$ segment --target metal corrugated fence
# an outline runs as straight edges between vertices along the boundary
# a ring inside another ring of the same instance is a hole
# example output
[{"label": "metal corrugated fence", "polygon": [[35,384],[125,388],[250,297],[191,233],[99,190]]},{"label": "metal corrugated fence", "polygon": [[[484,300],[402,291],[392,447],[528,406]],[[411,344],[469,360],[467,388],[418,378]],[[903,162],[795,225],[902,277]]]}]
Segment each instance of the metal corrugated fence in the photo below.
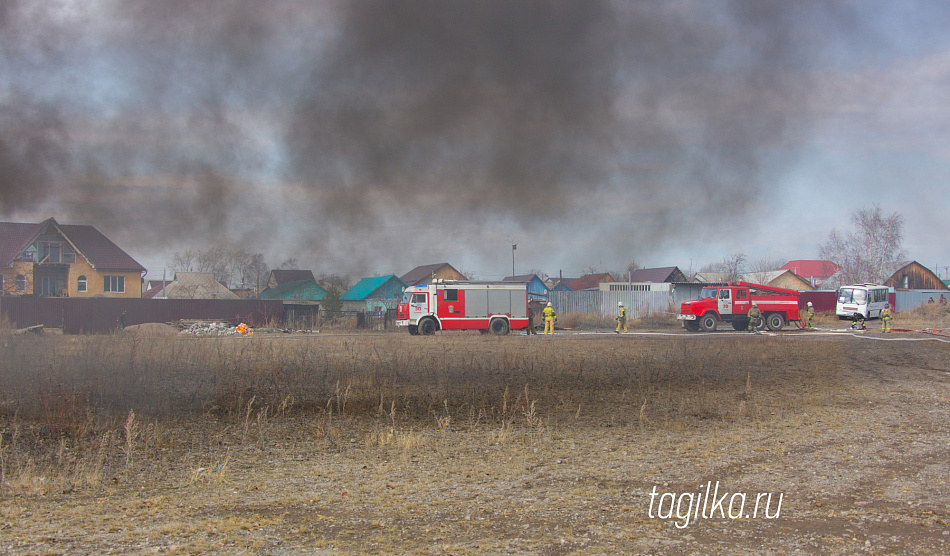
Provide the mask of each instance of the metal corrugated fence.
[{"label": "metal corrugated fence", "polygon": [[672,298],[669,291],[606,291],[585,290],[581,291],[564,291],[552,292],[548,295],[553,307],[558,314],[579,313],[590,313],[610,317],[615,316],[618,311],[618,302],[622,302],[627,310],[629,318],[633,319],[640,318],[654,314],[672,311]]},{"label": "metal corrugated fence", "polygon": [[943,290],[915,290],[911,291],[896,291],[895,311],[910,311],[922,305],[928,304],[932,298],[935,302],[939,302],[941,295],[945,297],[950,303],[950,292]]}]

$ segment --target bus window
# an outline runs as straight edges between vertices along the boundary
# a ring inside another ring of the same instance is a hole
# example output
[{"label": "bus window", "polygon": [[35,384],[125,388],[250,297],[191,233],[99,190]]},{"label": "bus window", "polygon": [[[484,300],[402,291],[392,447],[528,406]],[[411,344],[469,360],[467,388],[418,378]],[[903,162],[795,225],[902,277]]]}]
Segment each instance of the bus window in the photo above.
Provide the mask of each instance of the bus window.
[{"label": "bus window", "polygon": [[840,303],[850,303],[852,300],[853,288],[843,288],[839,290],[839,294],[837,302]]}]

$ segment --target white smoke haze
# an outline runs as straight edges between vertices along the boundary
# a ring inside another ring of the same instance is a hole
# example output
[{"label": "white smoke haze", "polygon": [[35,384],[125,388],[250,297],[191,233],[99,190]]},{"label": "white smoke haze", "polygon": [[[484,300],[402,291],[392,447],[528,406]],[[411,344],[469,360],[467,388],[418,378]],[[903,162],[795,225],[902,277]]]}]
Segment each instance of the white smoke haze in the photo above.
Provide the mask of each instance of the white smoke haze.
[{"label": "white smoke haze", "polygon": [[[587,267],[622,268],[632,259],[660,265],[686,265],[685,257],[719,259],[723,253],[775,246],[774,235],[750,246],[748,238],[786,225],[815,202],[814,197],[771,219],[757,218],[800,180],[811,180],[806,191],[829,191],[818,168],[840,173],[843,182],[879,172],[865,150],[923,158],[932,172],[947,164],[947,108],[941,100],[950,72],[946,30],[950,8],[938,3],[908,2],[898,11],[886,2],[683,1],[663,2],[495,0],[207,1],[119,0],[38,2],[12,0],[0,6],[0,216],[11,221],[55,217],[61,222],[95,224],[154,272],[175,251],[212,244],[264,253],[272,264],[292,256],[318,273],[404,272],[416,265],[446,260],[489,277],[510,273],[510,243],[518,243],[519,271],[538,267],[575,275]],[[813,227],[775,257],[811,258],[829,230]],[[923,138],[908,120],[925,123]],[[842,206],[845,217],[860,204]],[[866,185],[886,192],[886,182]]]}]

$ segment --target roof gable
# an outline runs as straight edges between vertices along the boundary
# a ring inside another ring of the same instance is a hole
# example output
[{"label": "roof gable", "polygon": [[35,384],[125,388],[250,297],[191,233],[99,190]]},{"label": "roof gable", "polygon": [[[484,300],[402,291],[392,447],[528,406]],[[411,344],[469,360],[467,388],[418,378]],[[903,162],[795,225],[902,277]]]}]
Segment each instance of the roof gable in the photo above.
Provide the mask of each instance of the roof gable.
[{"label": "roof gable", "polygon": [[462,274],[448,263],[438,263],[434,264],[418,266],[399,278],[407,285],[414,285],[431,280],[434,274],[450,271],[464,278]]},{"label": "roof gable", "polygon": [[9,267],[17,256],[39,235],[43,228],[43,224],[0,222],[0,267],[4,268]]},{"label": "roof gable", "polygon": [[276,269],[271,271],[271,275],[267,283],[272,287],[290,283],[308,280],[316,282],[313,274],[311,270],[294,270]]},{"label": "roof gable", "polygon": [[630,275],[630,283],[652,282],[654,283],[673,282],[688,282],[687,277],[675,266],[670,267],[664,267],[645,269],[640,269],[633,271]]},{"label": "roof gable", "polygon": [[0,223],[0,267],[9,267],[13,260],[41,234],[51,226],[96,270],[114,270],[144,272],[146,269],[94,227],[89,225],[60,225],[53,218],[49,218],[39,224],[21,223]]}]

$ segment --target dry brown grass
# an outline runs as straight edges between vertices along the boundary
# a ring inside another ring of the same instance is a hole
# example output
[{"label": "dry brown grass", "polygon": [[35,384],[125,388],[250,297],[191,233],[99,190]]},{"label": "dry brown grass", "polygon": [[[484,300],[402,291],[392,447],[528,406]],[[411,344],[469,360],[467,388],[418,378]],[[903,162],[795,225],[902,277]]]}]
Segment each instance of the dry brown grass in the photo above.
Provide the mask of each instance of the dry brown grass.
[{"label": "dry brown grass", "polygon": [[[271,334],[247,338],[15,337],[0,357],[0,398],[8,404],[0,419],[0,521],[5,551],[32,553],[178,552],[369,553],[583,553],[734,552],[787,551],[856,553],[870,540],[875,551],[901,553],[900,547],[942,547],[944,485],[945,379],[948,351],[942,343],[869,342],[850,334],[626,336],[598,334],[527,338],[447,333],[429,337],[389,334],[340,336]],[[786,492],[783,520],[698,523],[683,531],[646,515],[650,488],[691,489],[708,478],[721,479],[733,490]]]},{"label": "dry brown grass", "polygon": [[[169,446],[193,443],[182,435],[189,422],[211,427],[205,435],[218,436],[230,444],[263,446],[287,435],[288,424],[306,423],[305,436],[338,447],[348,435],[362,438],[381,449],[407,454],[438,444],[448,431],[491,429],[499,442],[527,442],[555,431],[590,426],[634,427],[638,430],[684,430],[706,421],[741,422],[794,411],[805,402],[794,390],[781,388],[788,381],[807,382],[831,375],[839,356],[833,349],[814,349],[807,365],[795,364],[761,375],[776,360],[799,360],[792,344],[766,339],[753,345],[739,338],[721,339],[714,344],[674,338],[613,341],[613,337],[543,341],[463,335],[430,338],[388,335],[354,337],[276,336],[165,339],[136,336],[16,336],[8,338],[0,366],[0,489],[19,492],[87,486],[161,462]],[[211,461],[195,466],[194,481],[221,480],[227,462]]]}]

